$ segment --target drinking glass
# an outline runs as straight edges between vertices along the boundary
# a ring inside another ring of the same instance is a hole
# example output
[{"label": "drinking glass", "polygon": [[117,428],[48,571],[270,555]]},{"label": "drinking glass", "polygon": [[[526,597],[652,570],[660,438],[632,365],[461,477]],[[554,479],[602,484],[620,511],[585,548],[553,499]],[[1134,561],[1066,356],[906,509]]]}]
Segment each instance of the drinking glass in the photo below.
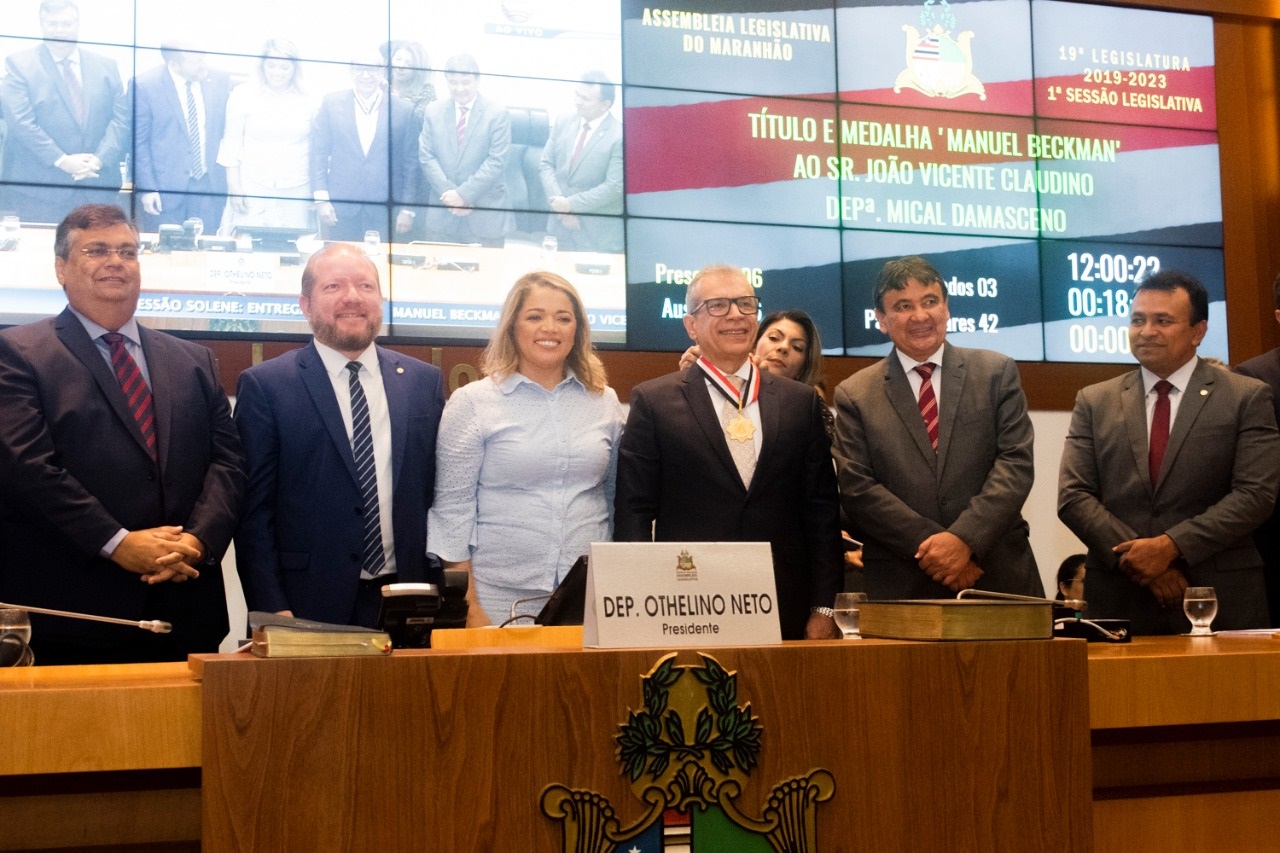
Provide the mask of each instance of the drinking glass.
[{"label": "drinking glass", "polygon": [[843,592],[836,595],[833,611],[835,620],[843,635],[844,639],[862,639],[859,632],[860,620],[859,605],[868,600],[866,594],[861,592]]},{"label": "drinking glass", "polygon": [[[27,611],[14,608],[0,608],[0,638],[6,638],[11,635],[22,643],[23,648],[21,656],[11,665],[15,666],[28,666],[33,663],[34,657],[27,645],[31,636],[31,627]],[[5,642],[13,642],[12,639]]]},{"label": "drinking glass", "polygon": [[1212,635],[1211,624],[1216,615],[1218,608],[1218,604],[1214,587],[1187,587],[1184,593],[1183,606],[1184,612],[1192,624],[1191,635]]}]

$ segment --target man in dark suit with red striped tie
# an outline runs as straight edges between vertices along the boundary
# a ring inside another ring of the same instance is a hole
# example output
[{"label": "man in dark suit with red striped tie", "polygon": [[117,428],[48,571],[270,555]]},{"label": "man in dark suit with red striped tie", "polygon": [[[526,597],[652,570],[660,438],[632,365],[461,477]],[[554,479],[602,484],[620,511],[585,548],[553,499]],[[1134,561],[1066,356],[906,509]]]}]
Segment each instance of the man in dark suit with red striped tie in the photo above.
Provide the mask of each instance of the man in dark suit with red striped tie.
[{"label": "man in dark suit with red striped tie", "polygon": [[210,350],[140,326],[134,317],[140,290],[137,229],[120,208],[110,205],[84,205],[73,210],[57,227],[54,268],[70,304],[59,316],[0,331],[0,545],[0,601],[137,620],[171,621],[172,633],[160,634],[100,623],[34,616],[32,644],[38,664],[180,660],[192,652],[214,652],[229,627],[220,561],[234,530],[246,481],[240,444]]}]

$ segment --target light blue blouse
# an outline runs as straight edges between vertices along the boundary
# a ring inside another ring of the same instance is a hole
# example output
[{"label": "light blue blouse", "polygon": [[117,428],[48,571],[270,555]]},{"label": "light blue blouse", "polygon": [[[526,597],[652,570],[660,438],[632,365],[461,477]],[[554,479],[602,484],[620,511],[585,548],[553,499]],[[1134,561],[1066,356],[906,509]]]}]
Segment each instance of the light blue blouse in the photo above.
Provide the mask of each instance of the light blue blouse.
[{"label": "light blue blouse", "polygon": [[[613,389],[593,395],[571,374],[551,391],[517,373],[498,383],[491,378],[474,381],[453,392],[443,413],[437,445],[437,476],[435,496],[428,520],[428,549],[449,562],[470,559],[477,582],[511,589],[551,591],[580,555],[587,553],[591,542],[611,539],[618,445],[624,423],[622,408]],[[505,614],[489,613],[490,618],[501,622]]]}]

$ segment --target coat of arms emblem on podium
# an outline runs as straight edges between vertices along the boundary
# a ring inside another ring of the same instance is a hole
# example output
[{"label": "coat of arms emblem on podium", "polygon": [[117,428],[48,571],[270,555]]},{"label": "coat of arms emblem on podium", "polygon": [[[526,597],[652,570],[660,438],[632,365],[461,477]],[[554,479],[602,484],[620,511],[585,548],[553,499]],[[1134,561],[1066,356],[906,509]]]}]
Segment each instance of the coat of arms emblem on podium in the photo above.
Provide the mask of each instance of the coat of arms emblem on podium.
[{"label": "coat of arms emblem on podium", "polygon": [[562,824],[563,853],[646,853],[661,850],[665,815],[669,809],[690,814],[692,849],[804,853],[817,852],[816,808],[834,795],[835,783],[830,771],[818,769],[776,782],[757,811],[739,801],[747,778],[758,766],[764,728],[748,704],[738,705],[736,672],[728,671],[710,655],[699,652],[700,664],[678,666],[675,653],[662,657],[642,680],[643,708],[630,711],[614,737],[616,760],[646,810],[638,819],[623,827],[612,804],[600,793],[553,783],[543,790],[540,803],[543,815]]}]

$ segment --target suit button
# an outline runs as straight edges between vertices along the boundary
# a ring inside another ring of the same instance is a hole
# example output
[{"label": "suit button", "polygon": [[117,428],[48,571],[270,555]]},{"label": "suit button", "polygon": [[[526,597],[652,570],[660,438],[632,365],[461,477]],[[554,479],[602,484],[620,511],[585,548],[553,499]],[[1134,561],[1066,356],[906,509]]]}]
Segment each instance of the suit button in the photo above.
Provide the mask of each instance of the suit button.
[{"label": "suit button", "polygon": [[360,556],[355,553],[351,553],[349,556],[351,562],[356,563],[360,561]]},{"label": "suit button", "polygon": [[360,506],[355,506],[354,511],[355,515],[359,516],[363,516],[364,512],[364,508]]}]

